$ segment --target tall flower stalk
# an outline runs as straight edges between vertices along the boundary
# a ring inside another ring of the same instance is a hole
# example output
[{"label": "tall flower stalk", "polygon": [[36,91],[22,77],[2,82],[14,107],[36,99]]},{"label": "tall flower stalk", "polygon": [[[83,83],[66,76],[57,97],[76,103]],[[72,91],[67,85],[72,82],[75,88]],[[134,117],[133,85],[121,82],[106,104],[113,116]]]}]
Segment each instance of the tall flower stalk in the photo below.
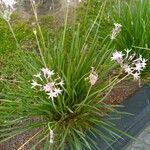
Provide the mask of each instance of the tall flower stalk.
[{"label": "tall flower stalk", "polygon": [[30,0],[32,8],[35,18],[38,29],[38,30],[40,34],[43,47],[41,48],[44,50],[46,50],[46,46],[44,38],[41,27],[39,23],[38,17],[37,10],[36,2],[34,0]]},{"label": "tall flower stalk", "polygon": [[0,0],[0,14],[2,18],[6,21],[13,36],[15,40],[17,48],[18,46],[19,48],[19,44],[14,31],[10,22],[11,16],[15,9],[14,6],[16,4],[16,0]]},{"label": "tall flower stalk", "polygon": [[42,61],[46,69],[47,67],[47,66],[46,62],[44,58],[44,54],[42,53],[44,53],[40,45],[39,39],[38,38],[36,29],[34,29],[33,32],[35,36],[38,47],[38,51],[39,50]]}]

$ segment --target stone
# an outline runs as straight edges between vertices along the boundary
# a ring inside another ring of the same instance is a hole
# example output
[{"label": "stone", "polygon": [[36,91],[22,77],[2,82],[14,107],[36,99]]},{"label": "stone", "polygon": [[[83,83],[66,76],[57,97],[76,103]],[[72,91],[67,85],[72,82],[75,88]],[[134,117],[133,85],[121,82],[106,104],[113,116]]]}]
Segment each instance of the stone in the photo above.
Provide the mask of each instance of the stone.
[{"label": "stone", "polygon": [[145,143],[150,145],[150,134],[148,132],[146,136],[145,134],[145,137],[143,139]]},{"label": "stone", "polygon": [[131,143],[125,150],[150,150],[150,130],[149,132],[150,128],[150,125],[148,125],[144,130],[143,132],[139,134],[137,138],[139,140],[136,141]]}]

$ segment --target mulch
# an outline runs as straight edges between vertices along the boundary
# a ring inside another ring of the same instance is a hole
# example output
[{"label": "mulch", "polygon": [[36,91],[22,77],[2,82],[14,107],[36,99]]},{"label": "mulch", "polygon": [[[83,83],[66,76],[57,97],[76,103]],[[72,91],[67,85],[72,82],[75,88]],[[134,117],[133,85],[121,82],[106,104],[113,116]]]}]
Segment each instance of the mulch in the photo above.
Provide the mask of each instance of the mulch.
[{"label": "mulch", "polygon": [[139,82],[135,81],[134,82],[132,81],[123,81],[122,83],[117,86],[113,88],[109,95],[108,95],[106,103],[110,104],[114,104],[114,105],[116,104],[120,104],[127,99],[127,97],[131,95],[137,91],[137,90],[143,86],[144,85],[139,85]]}]

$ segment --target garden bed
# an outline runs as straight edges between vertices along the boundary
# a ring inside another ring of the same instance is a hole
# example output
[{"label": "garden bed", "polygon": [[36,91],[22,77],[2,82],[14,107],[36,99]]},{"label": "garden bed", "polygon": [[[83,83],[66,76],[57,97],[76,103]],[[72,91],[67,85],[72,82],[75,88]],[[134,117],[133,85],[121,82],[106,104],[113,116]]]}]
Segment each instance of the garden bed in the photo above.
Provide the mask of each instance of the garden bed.
[{"label": "garden bed", "polygon": [[[146,86],[139,88],[139,84],[138,82],[134,82],[124,81],[113,89],[111,93],[109,94],[108,99],[109,99],[107,103],[116,105],[117,104],[121,104],[125,107],[121,108],[118,109],[121,111],[128,112],[134,114],[135,116],[126,115],[124,116],[120,116],[123,117],[116,122],[115,120],[118,129],[125,130],[128,132],[130,133],[128,134],[134,135],[141,131],[144,126],[141,126],[146,123],[146,121],[148,118],[145,108],[145,104],[147,104],[145,97],[148,91],[150,90],[150,87]],[[3,150],[12,149],[10,150],[15,150],[17,149],[35,134],[38,132],[38,129],[35,130],[30,132],[26,132],[13,138],[7,142],[0,144],[0,149]],[[122,147],[126,145],[131,139],[124,137],[125,139],[125,141],[123,141],[117,140],[115,144],[112,144],[116,146],[114,147],[117,148],[118,146],[118,150],[120,150],[120,146]],[[101,140],[99,139],[95,139],[100,146],[104,149],[109,149],[107,145]],[[27,145],[25,145],[24,149],[29,149],[30,147],[34,142],[34,140],[33,139],[31,143],[30,141]],[[134,124],[142,118],[144,114],[146,118],[142,120],[140,120],[140,124]],[[41,150],[42,148],[41,144],[39,144],[36,148],[37,150]],[[132,122],[132,123],[127,120],[134,120],[132,119],[136,120]],[[144,97],[142,101],[141,96],[143,96]],[[130,125],[131,127],[133,124],[133,126],[130,130]],[[136,100],[137,96],[139,98]],[[131,130],[135,129],[134,130],[134,131]],[[125,124],[126,122],[126,126]]]},{"label": "garden bed", "polygon": [[[6,65],[6,69],[2,68],[0,81],[2,82],[2,94],[0,97],[0,138],[0,149],[5,150],[15,150],[32,149],[67,149],[67,144],[71,150],[92,149],[98,149],[108,150],[112,148],[119,150],[125,146],[144,126],[150,119],[148,115],[150,110],[149,100],[150,98],[150,86],[144,86],[139,83],[144,75],[145,69],[150,60],[147,60],[148,52],[138,51],[134,44],[136,39],[132,33],[133,38],[129,38],[130,35],[125,36],[127,27],[121,20],[115,20],[115,14],[119,18],[125,14],[131,14],[135,16],[135,12],[130,12],[120,0],[116,2],[99,1],[95,0],[91,1],[81,1],[81,14],[76,11],[76,1],[65,1],[64,9],[61,9],[64,3],[54,8],[54,1],[48,1],[44,0],[40,1],[31,1],[31,5],[29,1],[25,1],[27,5],[23,10],[19,5],[20,10],[25,12],[25,19],[28,11],[31,15],[29,17],[28,36],[26,40],[22,40],[18,33],[25,33],[17,28],[12,15],[15,9],[16,1],[9,4],[4,1],[0,2],[1,8],[2,26],[9,29],[7,32],[13,34],[8,36],[5,30],[2,32],[3,38],[7,43],[3,46],[2,52],[6,55],[1,62],[4,66],[9,53],[14,58],[10,65]],[[148,6],[149,2],[145,0],[145,2],[137,2],[137,6],[142,10],[143,6]],[[53,17],[45,16],[49,11],[55,9]],[[15,61],[19,66],[19,73],[15,69]],[[8,73],[11,65],[14,75]],[[143,38],[143,43],[139,46],[148,45]],[[13,49],[12,45],[17,53],[8,50]],[[50,28],[52,21],[55,27]],[[137,27],[135,31],[130,27],[133,32],[139,31]],[[115,9],[114,12],[110,13],[111,8]],[[13,45],[10,42],[12,38],[14,38]],[[129,22],[134,25],[132,18]],[[132,4],[129,0],[130,7],[132,8]],[[110,18],[109,14],[115,13]],[[121,11],[126,9],[128,13]],[[141,11],[139,14],[146,14]],[[120,40],[122,37],[127,39]],[[111,27],[114,22],[114,28]],[[28,8],[29,4],[32,8]],[[144,32],[142,30],[142,38]],[[11,87],[9,84],[13,83]]]}]

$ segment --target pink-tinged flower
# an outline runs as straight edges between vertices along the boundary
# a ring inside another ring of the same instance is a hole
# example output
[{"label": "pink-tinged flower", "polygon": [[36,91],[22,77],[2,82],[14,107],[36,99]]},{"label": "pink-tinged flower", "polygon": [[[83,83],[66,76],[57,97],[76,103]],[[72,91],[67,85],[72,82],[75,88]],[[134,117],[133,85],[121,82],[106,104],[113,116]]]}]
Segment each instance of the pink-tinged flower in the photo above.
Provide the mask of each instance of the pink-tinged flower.
[{"label": "pink-tinged flower", "polygon": [[55,85],[55,83],[54,82],[51,82],[47,83],[44,87],[43,85],[43,89],[45,92],[49,92],[52,91]]},{"label": "pink-tinged flower", "polygon": [[48,93],[47,94],[52,101],[55,99],[53,98],[56,98],[58,96],[56,92],[52,91],[51,91]]},{"label": "pink-tinged flower", "polygon": [[111,56],[111,60],[113,60],[120,64],[121,63],[123,62],[123,58],[124,54],[121,53],[123,52],[120,52],[116,51],[115,53],[114,51],[112,58]]},{"label": "pink-tinged flower", "polygon": [[54,142],[54,134],[53,130],[50,129],[50,143],[53,144]]},{"label": "pink-tinged flower", "polygon": [[115,26],[112,31],[111,38],[111,40],[117,39],[116,38],[119,34],[121,31],[122,25],[117,23],[115,23],[114,26]]},{"label": "pink-tinged flower", "polygon": [[138,72],[136,72],[132,74],[135,81],[136,80],[140,79],[140,73]]},{"label": "pink-tinged flower", "polygon": [[[52,101],[61,94],[62,94],[62,92],[61,88],[63,87],[64,83],[64,81],[57,75],[59,77],[55,78],[56,77],[52,75],[54,75],[54,71],[52,69],[52,71],[47,68],[44,68],[37,74],[33,76],[36,77],[36,80],[31,83],[32,84],[32,88],[37,87],[35,86],[40,86],[40,90],[39,88],[40,91],[44,91],[49,97]],[[46,81],[45,79],[46,77]],[[39,83],[41,84],[38,84]]]},{"label": "pink-tinged flower", "polygon": [[144,69],[145,69],[145,68],[147,64],[146,65],[147,60],[144,58],[142,58],[141,54],[138,59],[134,60],[133,64],[134,63],[136,67],[136,70],[141,71]]},{"label": "pink-tinged flower", "polygon": [[141,63],[141,64],[144,70],[144,68],[146,68],[147,63],[146,65],[147,60],[145,59],[143,59]]},{"label": "pink-tinged flower", "polygon": [[129,65],[125,64],[124,66],[123,64],[123,68],[125,72],[126,73],[131,74],[132,73],[132,69]]},{"label": "pink-tinged flower", "polygon": [[54,91],[57,96],[62,93],[62,89],[61,91],[60,88],[55,88]]},{"label": "pink-tinged flower", "polygon": [[144,57],[143,59],[141,54],[139,57],[140,62],[141,60],[141,64],[144,70],[144,68],[145,68],[147,64],[146,63],[147,61]]},{"label": "pink-tinged flower", "polygon": [[48,98],[52,98],[50,99],[54,100],[54,98],[58,97],[60,93],[61,95],[62,92],[63,91],[58,88],[55,88],[53,89],[46,94],[50,97]]},{"label": "pink-tinged flower", "polygon": [[54,71],[52,70],[47,69],[49,68],[43,68],[41,69],[43,73],[45,78],[50,78],[54,75]]},{"label": "pink-tinged flower", "polygon": [[97,75],[96,70],[95,72],[93,67],[92,66],[92,70],[88,78],[90,83],[92,86],[95,85],[98,79],[98,73]]},{"label": "pink-tinged flower", "polygon": [[143,70],[143,68],[141,63],[135,63],[135,70],[139,72]]},{"label": "pink-tinged flower", "polygon": [[143,71],[146,66],[146,62],[147,60],[141,57],[143,56],[141,54],[138,59],[137,57],[136,59],[136,55],[135,51],[133,54],[130,54],[130,51],[132,50],[128,50],[128,49],[124,51],[127,53],[123,54],[121,53],[123,52],[118,52],[116,51],[111,58],[111,59],[116,61],[127,74],[131,74],[134,78],[136,80],[140,78],[141,71]]},{"label": "pink-tinged flower", "polygon": [[31,88],[37,87],[37,86],[41,87],[42,85],[37,83],[36,81],[32,80],[32,84],[31,82],[32,87]]}]

